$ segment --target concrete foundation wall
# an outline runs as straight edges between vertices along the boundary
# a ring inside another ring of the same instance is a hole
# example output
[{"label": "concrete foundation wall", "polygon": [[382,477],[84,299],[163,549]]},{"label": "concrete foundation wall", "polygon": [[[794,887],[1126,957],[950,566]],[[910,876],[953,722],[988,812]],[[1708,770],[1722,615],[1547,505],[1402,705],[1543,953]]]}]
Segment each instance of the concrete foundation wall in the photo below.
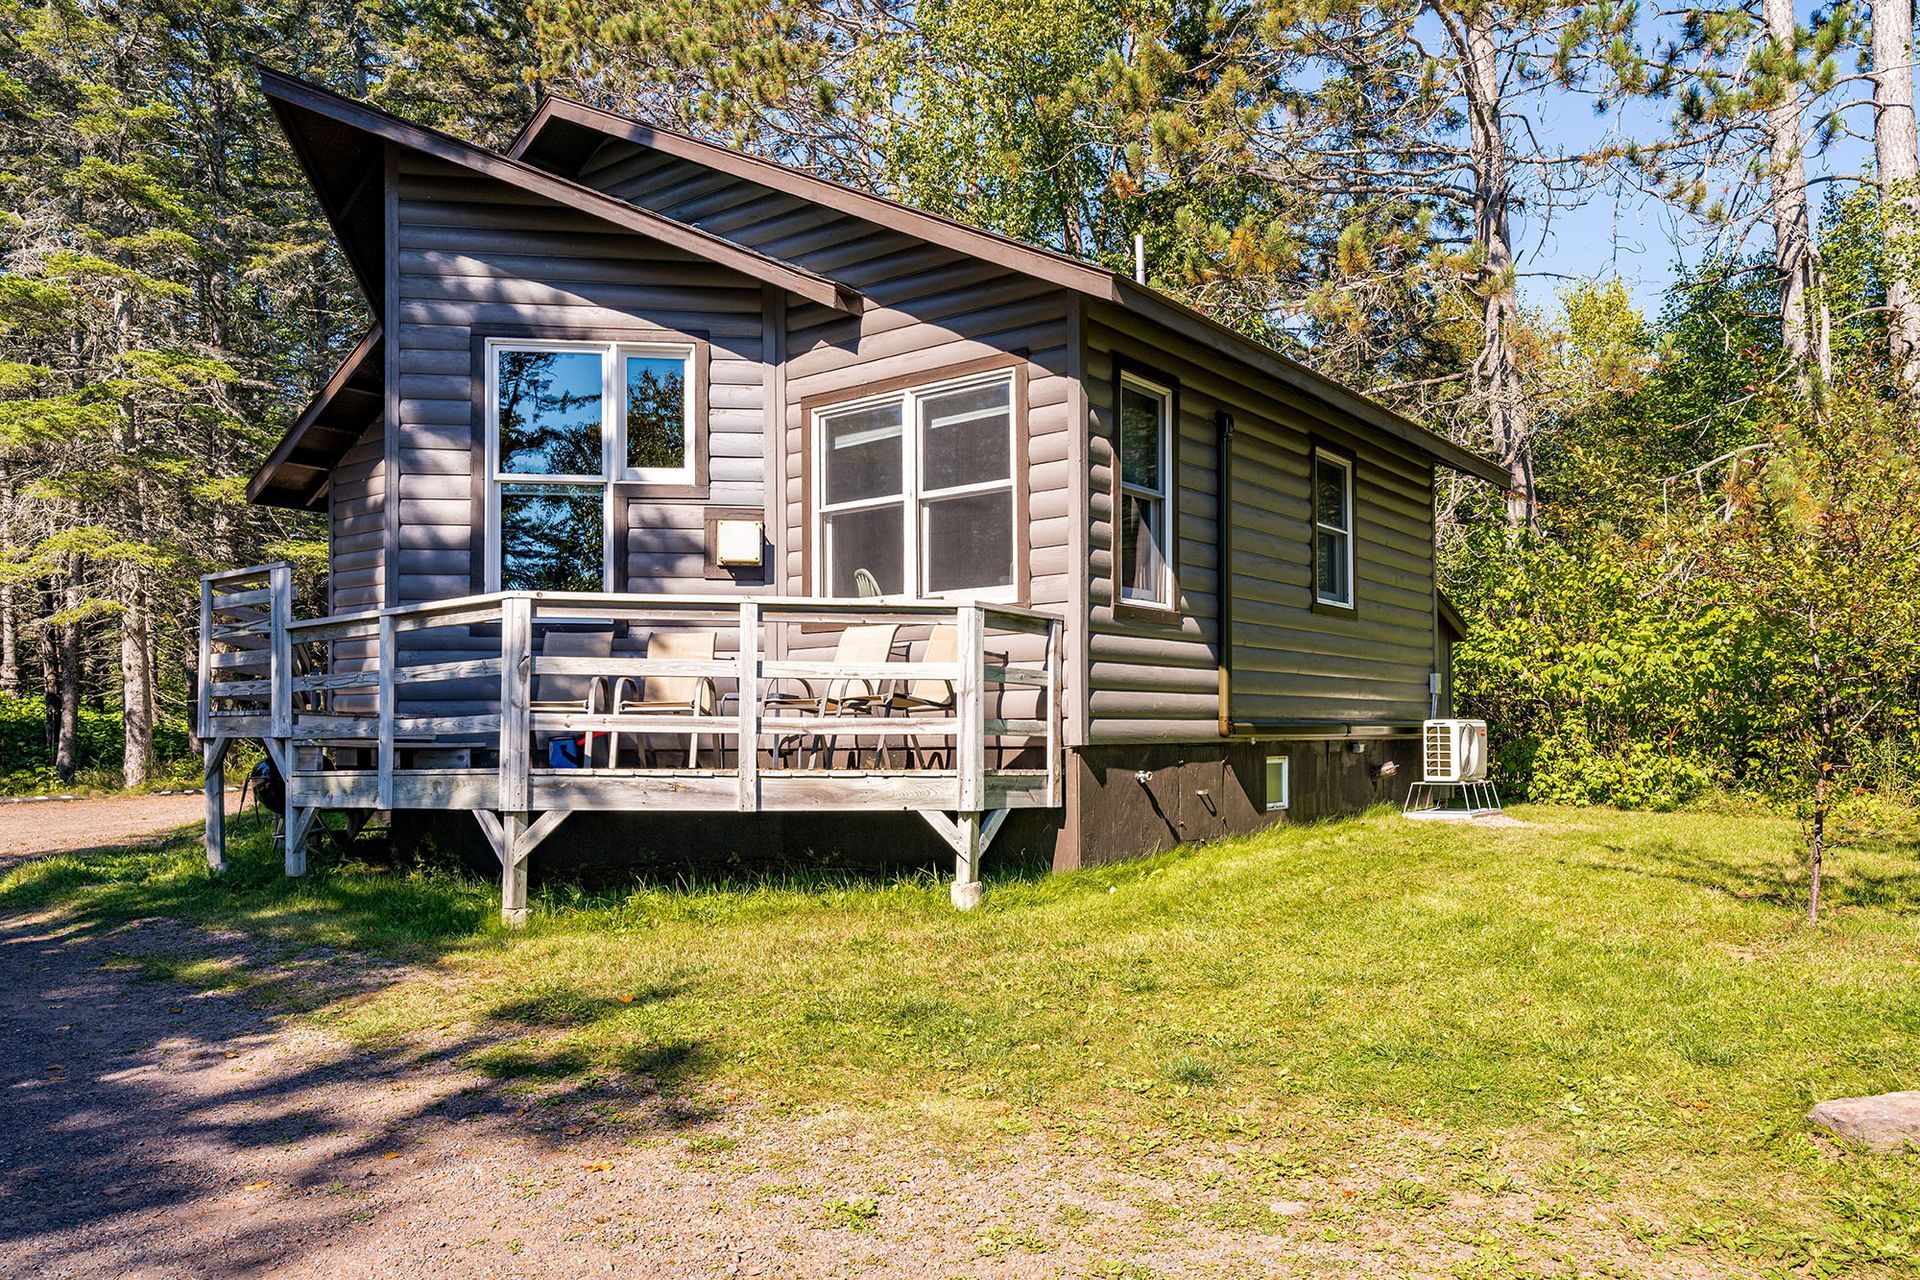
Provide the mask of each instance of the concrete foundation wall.
[{"label": "concrete foundation wall", "polygon": [[[1053,865],[1058,871],[1146,855],[1184,842],[1247,833],[1280,821],[1306,821],[1355,813],[1379,803],[1401,804],[1421,764],[1417,738],[1344,738],[1331,740],[1271,742],[1227,742],[1086,748],[1069,754],[1066,811]],[[1266,792],[1266,760],[1275,755],[1290,760],[1290,804],[1285,810],[1269,810]]]}]

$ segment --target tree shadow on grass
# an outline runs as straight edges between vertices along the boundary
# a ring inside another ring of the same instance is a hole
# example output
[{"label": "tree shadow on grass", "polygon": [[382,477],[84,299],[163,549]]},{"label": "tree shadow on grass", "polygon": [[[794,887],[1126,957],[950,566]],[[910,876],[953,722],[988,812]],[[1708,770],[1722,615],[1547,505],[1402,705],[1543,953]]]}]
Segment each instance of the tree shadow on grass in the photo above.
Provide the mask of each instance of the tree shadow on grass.
[{"label": "tree shadow on grass", "polygon": [[[0,1086],[10,1103],[0,1149],[0,1250],[28,1273],[83,1273],[128,1266],[157,1273],[247,1275],[349,1236],[367,1219],[361,1189],[414,1153],[474,1144],[532,1168],[570,1154],[566,1134],[609,1114],[631,1135],[674,1134],[715,1118],[700,1092],[716,1057],[704,1039],[672,1034],[590,1048],[565,1038],[635,1007],[673,999],[678,986],[661,982],[621,999],[560,985],[506,999],[476,1018],[405,1036],[349,1045],[291,1020],[299,1010],[337,1010],[419,975],[461,948],[504,945],[491,888],[440,876],[383,874],[353,866],[320,867],[307,883],[286,884],[258,832],[244,832],[229,872],[216,880],[192,866],[192,846],[32,866],[0,882]],[[274,1197],[264,1222],[258,1199]]]},{"label": "tree shadow on grass", "polygon": [[[1805,910],[1807,884],[1802,850],[1769,861],[1746,853],[1724,853],[1664,840],[1648,845],[1606,844],[1603,854],[1582,858],[1583,863],[1598,870],[1678,881],[1743,901]],[[1920,912],[1920,842],[1881,839],[1830,849],[1822,880],[1823,908],[1871,908],[1910,913]]]}]

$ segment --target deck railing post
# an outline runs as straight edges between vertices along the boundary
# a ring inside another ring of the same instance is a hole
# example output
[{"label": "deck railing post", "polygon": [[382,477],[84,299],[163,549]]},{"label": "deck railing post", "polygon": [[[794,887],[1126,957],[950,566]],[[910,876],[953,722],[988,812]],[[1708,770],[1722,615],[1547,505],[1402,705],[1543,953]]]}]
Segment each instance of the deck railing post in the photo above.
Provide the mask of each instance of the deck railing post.
[{"label": "deck railing post", "polygon": [[737,755],[737,773],[740,812],[757,811],[759,799],[758,748],[760,708],[759,667],[759,604],[750,599],[741,602],[739,611],[738,662],[738,689],[739,719]]},{"label": "deck railing post", "polygon": [[1049,624],[1046,642],[1047,697],[1046,732],[1047,804],[1056,806],[1062,803],[1062,754],[1061,750],[1063,721],[1061,644],[1062,640],[1062,623],[1055,621]]},{"label": "deck railing post", "polygon": [[957,808],[962,814],[978,812],[983,806],[985,754],[984,733],[985,723],[984,674],[985,642],[984,608],[976,603],[958,606],[958,680],[956,703],[958,722],[956,729],[955,763],[958,785]]},{"label": "deck railing post", "polygon": [[500,601],[502,649],[499,745],[499,808],[509,812],[528,811],[528,778],[531,729],[529,688],[532,663],[532,601],[525,596],[509,596]]},{"label": "deck railing post", "polygon": [[283,562],[269,566],[269,634],[270,638],[269,715],[272,736],[283,740],[290,736],[292,728],[292,702],[291,683],[293,675],[291,645],[288,627],[292,610],[292,566]]},{"label": "deck railing post", "polygon": [[213,595],[213,583],[204,576],[201,580],[200,623],[194,733],[205,742],[212,737],[211,692],[212,667]]},{"label": "deck railing post", "polygon": [[378,664],[378,703],[377,808],[389,812],[394,808],[393,787],[395,722],[397,697],[395,671],[398,659],[397,632],[394,617],[384,612],[379,619],[376,657]]}]

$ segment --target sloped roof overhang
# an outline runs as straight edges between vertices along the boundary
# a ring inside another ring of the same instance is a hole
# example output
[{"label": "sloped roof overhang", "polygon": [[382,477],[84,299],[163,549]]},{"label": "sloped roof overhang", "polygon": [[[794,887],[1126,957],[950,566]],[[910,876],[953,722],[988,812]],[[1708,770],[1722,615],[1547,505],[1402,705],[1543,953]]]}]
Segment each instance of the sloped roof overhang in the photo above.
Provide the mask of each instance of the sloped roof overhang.
[{"label": "sloped roof overhang", "polygon": [[1268,376],[1421,451],[1443,465],[1504,487],[1510,480],[1504,468],[1326,376],[1157,291],[1107,268],[975,227],[777,163],[559,96],[548,96],[508,151],[508,155],[553,173],[577,173],[595,149],[610,138],[630,142],[884,226],[1131,311]]}]

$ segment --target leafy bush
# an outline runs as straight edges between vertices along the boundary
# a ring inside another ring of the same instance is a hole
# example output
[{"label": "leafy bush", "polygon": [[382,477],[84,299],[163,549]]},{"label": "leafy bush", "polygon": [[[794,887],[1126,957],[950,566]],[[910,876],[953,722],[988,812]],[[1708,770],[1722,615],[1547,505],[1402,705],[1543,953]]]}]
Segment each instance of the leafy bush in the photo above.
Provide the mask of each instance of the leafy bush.
[{"label": "leafy bush", "polygon": [[1458,591],[1470,620],[1469,635],[1455,650],[1456,696],[1463,713],[1486,717],[1494,731],[1498,775],[1532,800],[1667,810],[1697,799],[1715,783],[1761,782],[1774,770],[1768,652],[1765,631],[1738,600],[1699,592],[1681,609],[1648,578],[1632,547],[1603,541],[1576,553],[1532,541],[1510,548],[1496,537],[1475,556],[1476,575]]},{"label": "leafy bush", "polygon": [[[46,790],[60,785],[46,737],[47,716],[45,698],[0,695],[0,768],[0,791],[15,793]],[[84,774],[118,773],[123,751],[123,728],[119,710],[81,707],[78,718],[77,767]],[[189,742],[185,724],[177,719],[162,719],[154,729],[154,754],[159,765],[190,759]]]}]

